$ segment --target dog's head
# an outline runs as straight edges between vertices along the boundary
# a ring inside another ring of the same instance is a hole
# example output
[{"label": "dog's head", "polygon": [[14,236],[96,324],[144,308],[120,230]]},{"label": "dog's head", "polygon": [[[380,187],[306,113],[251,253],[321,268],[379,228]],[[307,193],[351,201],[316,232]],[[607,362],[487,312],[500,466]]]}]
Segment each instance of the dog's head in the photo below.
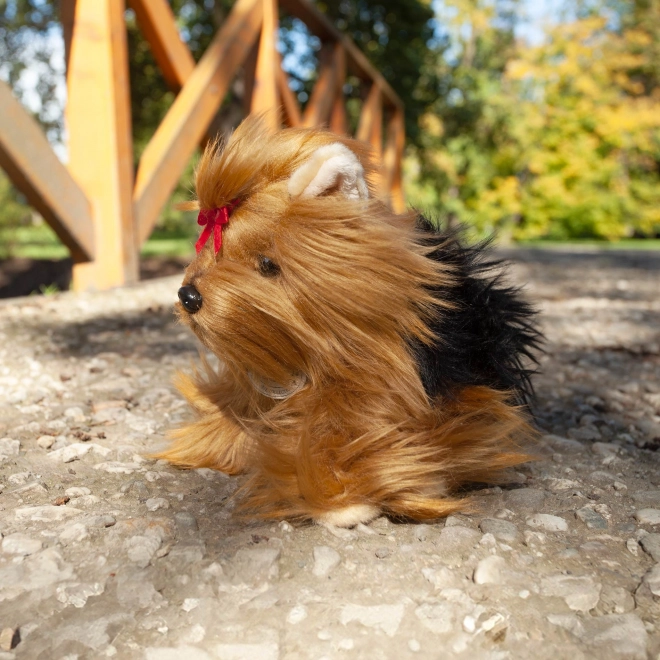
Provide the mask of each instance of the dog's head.
[{"label": "dog's head", "polygon": [[414,215],[396,216],[369,191],[375,174],[366,145],[317,129],[286,129],[271,135],[258,119],[248,119],[240,125],[225,145],[212,145],[203,155],[195,178],[201,219],[208,221],[198,244],[198,254],[186,270],[177,311],[205,345],[235,371],[267,381],[286,384],[301,374],[311,383],[356,371],[367,378],[370,370],[382,371],[393,350],[406,336],[425,337],[424,310],[433,305],[428,287],[444,277],[436,262],[426,258],[414,231]]}]

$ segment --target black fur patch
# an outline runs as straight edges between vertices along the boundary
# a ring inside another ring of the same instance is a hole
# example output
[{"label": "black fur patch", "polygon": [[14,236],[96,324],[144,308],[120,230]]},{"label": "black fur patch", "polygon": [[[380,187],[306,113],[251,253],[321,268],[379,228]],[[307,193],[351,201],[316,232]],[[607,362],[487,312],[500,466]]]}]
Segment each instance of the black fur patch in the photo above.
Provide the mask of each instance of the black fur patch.
[{"label": "black fur patch", "polygon": [[453,310],[439,309],[438,318],[429,325],[440,340],[429,346],[415,342],[412,347],[424,387],[429,397],[449,396],[459,388],[469,385],[484,385],[499,390],[511,392],[516,403],[528,403],[533,393],[530,377],[537,362],[534,353],[539,350],[542,338],[535,326],[536,310],[521,297],[519,289],[510,286],[503,282],[501,261],[488,258],[487,252],[488,242],[469,247],[462,244],[458,231],[437,231],[429,221],[420,216],[418,224],[423,244],[434,248],[429,258],[452,265],[455,269],[456,286],[435,291],[439,299],[451,301],[457,307]]}]

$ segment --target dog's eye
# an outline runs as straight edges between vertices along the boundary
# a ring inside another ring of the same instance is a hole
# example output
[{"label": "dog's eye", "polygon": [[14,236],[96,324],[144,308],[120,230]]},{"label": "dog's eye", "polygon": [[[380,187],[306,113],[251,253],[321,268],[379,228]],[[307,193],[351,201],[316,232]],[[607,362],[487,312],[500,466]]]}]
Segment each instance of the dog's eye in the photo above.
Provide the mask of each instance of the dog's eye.
[{"label": "dog's eye", "polygon": [[267,277],[271,277],[276,275],[281,271],[278,265],[268,257],[264,255],[258,255],[258,269],[261,275]]}]

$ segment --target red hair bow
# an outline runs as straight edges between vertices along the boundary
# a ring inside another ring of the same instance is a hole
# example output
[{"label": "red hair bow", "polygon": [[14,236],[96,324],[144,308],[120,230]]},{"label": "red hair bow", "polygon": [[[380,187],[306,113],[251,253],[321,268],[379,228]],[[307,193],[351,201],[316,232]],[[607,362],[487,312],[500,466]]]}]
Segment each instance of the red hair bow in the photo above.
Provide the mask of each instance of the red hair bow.
[{"label": "red hair bow", "polygon": [[208,209],[201,209],[198,215],[197,223],[204,228],[195,246],[197,254],[201,251],[211,234],[213,234],[214,240],[214,255],[218,253],[222,245],[222,227],[227,224],[232,211],[239,205],[240,200],[237,198],[220,208]]}]

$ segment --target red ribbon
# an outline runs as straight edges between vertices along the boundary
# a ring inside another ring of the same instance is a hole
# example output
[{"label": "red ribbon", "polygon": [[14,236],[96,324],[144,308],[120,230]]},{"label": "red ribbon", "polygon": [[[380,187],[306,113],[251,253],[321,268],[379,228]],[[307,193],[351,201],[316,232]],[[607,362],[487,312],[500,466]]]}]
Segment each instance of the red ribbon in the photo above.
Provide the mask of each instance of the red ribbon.
[{"label": "red ribbon", "polygon": [[211,209],[201,209],[198,215],[197,223],[204,228],[195,246],[197,254],[201,251],[211,234],[213,234],[214,240],[214,255],[218,253],[222,245],[222,227],[228,223],[231,213],[240,203],[240,199],[234,199],[223,207]]}]

